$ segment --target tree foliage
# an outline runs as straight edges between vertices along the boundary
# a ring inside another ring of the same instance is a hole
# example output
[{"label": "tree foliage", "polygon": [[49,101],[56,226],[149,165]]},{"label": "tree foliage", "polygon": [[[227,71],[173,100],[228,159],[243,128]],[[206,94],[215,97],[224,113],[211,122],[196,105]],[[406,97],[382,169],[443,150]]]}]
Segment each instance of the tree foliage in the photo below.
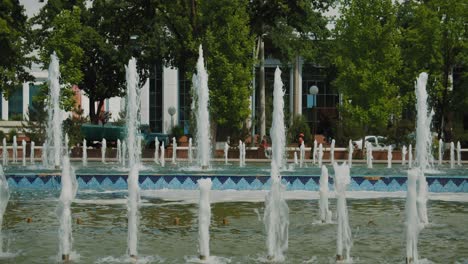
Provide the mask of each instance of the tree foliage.
[{"label": "tree foliage", "polygon": [[[444,132],[449,136],[452,126],[453,112],[463,104],[464,95],[467,88],[463,89],[463,79],[466,79],[466,73],[457,76],[457,72],[462,72],[467,65],[468,40],[468,30],[466,26],[468,22],[468,5],[462,1],[450,0],[433,0],[429,1],[406,1],[399,6],[399,23],[403,36],[401,43],[402,53],[404,64],[402,71],[401,88],[409,94],[414,94],[414,81],[418,74],[423,71],[428,72],[429,78],[427,86],[432,106],[436,113],[434,123],[440,138]],[[453,83],[453,73],[460,83]],[[414,106],[414,95],[410,102]],[[451,140],[448,136],[445,140]]]},{"label": "tree foliage", "polygon": [[31,47],[27,41],[26,37],[29,35],[29,29],[23,7],[20,5],[18,0],[0,0],[0,30],[0,79],[2,91],[7,97],[25,81],[32,80],[26,69],[30,67],[32,60],[28,55],[31,51]]},{"label": "tree foliage", "polygon": [[396,27],[395,10],[391,0],[353,0],[347,5],[343,5],[341,9],[342,14],[336,25],[335,34],[336,39],[335,60],[338,72],[338,76],[334,83],[343,95],[342,107],[347,121],[356,123],[373,130],[386,127],[392,118],[399,118],[401,111],[401,100],[398,95],[400,90],[396,84],[397,74],[401,66],[400,51],[398,44],[400,35]]}]

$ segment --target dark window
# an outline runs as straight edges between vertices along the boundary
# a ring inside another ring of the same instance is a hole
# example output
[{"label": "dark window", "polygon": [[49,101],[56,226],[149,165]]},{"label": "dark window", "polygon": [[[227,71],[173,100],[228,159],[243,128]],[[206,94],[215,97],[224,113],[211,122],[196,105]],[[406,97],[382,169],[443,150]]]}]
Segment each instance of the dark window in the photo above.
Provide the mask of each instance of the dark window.
[{"label": "dark window", "polygon": [[154,71],[150,79],[150,92],[149,96],[150,96],[149,100],[150,120],[150,127],[151,131],[156,132],[162,132],[162,113],[163,109],[162,108],[163,86],[162,81],[163,68],[161,65],[157,65],[154,67]]},{"label": "dark window", "polygon": [[9,120],[22,120],[23,108],[23,90],[21,86],[19,86],[10,97],[8,101],[8,112]]}]

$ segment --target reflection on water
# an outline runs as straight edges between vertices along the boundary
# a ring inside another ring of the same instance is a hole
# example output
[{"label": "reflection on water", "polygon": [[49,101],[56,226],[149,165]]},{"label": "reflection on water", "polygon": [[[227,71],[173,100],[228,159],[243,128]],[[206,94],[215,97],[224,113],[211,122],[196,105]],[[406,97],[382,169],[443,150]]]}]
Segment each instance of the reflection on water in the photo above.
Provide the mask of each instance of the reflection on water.
[{"label": "reflection on water", "polygon": [[[125,202],[126,192],[103,192],[90,191],[77,193],[78,202],[72,205],[74,249],[79,256],[79,263],[120,263],[126,261],[122,255],[126,248],[127,220]],[[56,257],[58,224],[55,212],[59,191],[18,190],[13,193],[5,214],[4,231],[8,244],[8,251],[17,256],[6,258],[0,257],[0,263],[53,263]],[[198,256],[197,241],[197,204],[183,202],[165,201],[154,196],[143,196],[143,204],[141,208],[141,216],[139,249],[142,261],[146,263],[184,263]],[[350,199],[348,201],[350,224],[354,239],[352,257],[356,263],[404,263],[404,198]],[[264,228],[259,216],[264,212],[264,202],[221,202],[212,204],[212,221],[210,233],[212,255],[217,256],[220,261],[235,263],[261,263],[265,258],[266,249]],[[468,215],[468,202],[429,200],[428,211],[432,223],[420,235],[419,253],[421,257],[437,263],[465,263],[468,258],[468,225],[466,220]],[[318,200],[291,200],[287,201],[290,208],[289,249],[286,256],[286,263],[326,263],[333,262],[335,254],[336,224],[319,225],[314,223],[319,219]],[[330,208],[336,218],[336,202],[333,197],[330,201]],[[176,217],[180,219],[178,225],[173,225]],[[223,224],[224,217],[228,219],[227,225]],[[26,218],[31,218],[32,222],[27,224]],[[77,224],[78,217],[82,223]]]}]

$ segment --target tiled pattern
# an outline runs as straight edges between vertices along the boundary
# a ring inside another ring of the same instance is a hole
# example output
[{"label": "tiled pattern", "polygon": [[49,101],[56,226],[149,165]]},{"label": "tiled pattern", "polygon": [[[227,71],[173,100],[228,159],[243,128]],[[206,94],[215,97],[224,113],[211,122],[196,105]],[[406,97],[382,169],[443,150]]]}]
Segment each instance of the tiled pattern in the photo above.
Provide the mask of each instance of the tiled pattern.
[{"label": "tiled pattern", "polygon": [[[197,180],[201,178],[211,178],[213,182],[212,190],[225,190],[229,189],[240,190],[262,190],[269,189],[271,184],[268,176],[225,176],[181,175],[140,175],[139,180],[141,189],[179,189],[192,190],[197,189]],[[406,177],[395,176],[374,178],[370,177],[354,176],[348,189],[352,191],[406,191]],[[122,189],[127,189],[126,175],[78,175],[77,178],[80,189],[117,190]],[[6,175],[10,188],[49,189],[60,189],[60,176],[18,175]],[[427,177],[430,192],[468,192],[468,176],[466,177]],[[287,187],[288,190],[302,190],[319,191],[319,176],[283,176],[283,182]],[[333,190],[333,180],[331,177],[329,187]]]}]

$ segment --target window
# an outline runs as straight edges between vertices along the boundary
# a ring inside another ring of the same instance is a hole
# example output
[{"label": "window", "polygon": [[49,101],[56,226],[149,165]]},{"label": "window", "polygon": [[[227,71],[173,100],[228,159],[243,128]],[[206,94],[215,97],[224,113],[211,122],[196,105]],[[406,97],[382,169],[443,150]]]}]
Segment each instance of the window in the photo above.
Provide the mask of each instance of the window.
[{"label": "window", "polygon": [[179,116],[179,125],[184,128],[184,133],[187,134],[191,133],[190,128],[190,124],[191,102],[191,91],[192,81],[185,79],[186,74],[182,71],[179,71],[179,108],[180,108],[178,112]]}]

